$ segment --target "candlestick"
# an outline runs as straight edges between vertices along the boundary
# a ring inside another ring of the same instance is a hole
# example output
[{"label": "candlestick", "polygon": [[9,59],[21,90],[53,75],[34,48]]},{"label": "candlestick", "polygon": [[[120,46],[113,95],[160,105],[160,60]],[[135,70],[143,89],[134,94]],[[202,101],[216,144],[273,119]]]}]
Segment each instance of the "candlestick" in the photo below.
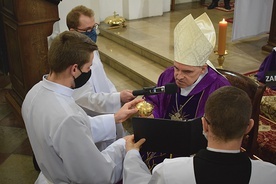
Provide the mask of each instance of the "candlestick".
[{"label": "candlestick", "polygon": [[223,64],[225,59],[225,57],[228,53],[226,49],[225,52],[225,53],[221,55],[217,53],[219,52],[218,51],[214,51],[215,54],[218,55],[218,58],[217,58],[219,66],[217,67],[222,69],[223,68]]},{"label": "candlestick", "polygon": [[226,44],[226,40],[227,24],[227,20],[226,22],[224,18],[223,20],[219,22],[219,32],[218,47],[218,55],[223,55],[225,54]]},{"label": "candlestick", "polygon": [[218,61],[219,67],[217,67],[222,69],[223,68],[222,64],[223,65],[225,57],[223,56],[225,55],[219,55],[217,59]]}]

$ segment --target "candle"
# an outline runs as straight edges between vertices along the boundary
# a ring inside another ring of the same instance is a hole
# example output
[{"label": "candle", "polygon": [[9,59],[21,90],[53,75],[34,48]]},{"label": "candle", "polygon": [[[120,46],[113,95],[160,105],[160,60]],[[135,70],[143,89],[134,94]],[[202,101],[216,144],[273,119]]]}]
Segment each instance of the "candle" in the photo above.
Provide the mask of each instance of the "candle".
[{"label": "candle", "polygon": [[225,54],[226,44],[226,40],[227,24],[227,20],[226,22],[224,18],[223,20],[219,22],[219,31],[218,46],[218,53],[219,55],[223,55]]}]

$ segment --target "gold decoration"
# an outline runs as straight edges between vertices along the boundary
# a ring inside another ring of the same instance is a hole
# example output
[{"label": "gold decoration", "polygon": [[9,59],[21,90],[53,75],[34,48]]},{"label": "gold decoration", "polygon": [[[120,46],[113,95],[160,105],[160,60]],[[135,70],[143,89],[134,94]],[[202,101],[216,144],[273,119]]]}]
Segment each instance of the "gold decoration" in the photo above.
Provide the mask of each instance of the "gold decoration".
[{"label": "gold decoration", "polygon": [[228,54],[227,50],[225,50],[225,54],[223,55],[219,55],[218,52],[219,51],[214,51],[215,54],[218,55],[218,58],[217,58],[219,66],[218,68],[224,69],[223,68],[223,64],[225,59],[224,55],[225,56]]},{"label": "gold decoration", "polygon": [[120,16],[114,11],[114,15],[112,16],[108,16],[104,21],[105,23],[115,27],[119,27],[121,26],[125,27],[125,18]]},{"label": "gold decoration", "polygon": [[136,105],[136,107],[138,110],[138,114],[142,117],[147,117],[151,115],[154,107],[153,106],[153,105],[145,101],[141,102]]}]

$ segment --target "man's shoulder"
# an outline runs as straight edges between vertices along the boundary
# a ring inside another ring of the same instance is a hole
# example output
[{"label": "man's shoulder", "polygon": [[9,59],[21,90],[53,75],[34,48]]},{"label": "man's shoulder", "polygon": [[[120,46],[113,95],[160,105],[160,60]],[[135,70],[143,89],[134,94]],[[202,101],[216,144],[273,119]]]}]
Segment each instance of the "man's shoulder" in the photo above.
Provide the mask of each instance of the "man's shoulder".
[{"label": "man's shoulder", "polygon": [[188,163],[193,162],[193,157],[179,157],[171,159],[166,159],[164,160],[164,164],[169,164],[167,165],[172,164],[180,164],[180,165],[184,163]]},{"label": "man's shoulder", "polygon": [[262,167],[264,169],[268,169],[269,167],[269,170],[274,172],[275,175],[276,173],[276,165],[273,164],[269,162],[258,160],[251,160],[252,164],[252,168],[260,168]]},{"label": "man's shoulder", "polygon": [[227,79],[226,77],[225,77],[217,71],[216,72],[213,68],[209,67],[209,71],[207,75],[211,78],[213,78],[215,83],[221,84],[222,86],[229,85],[230,85],[230,83]]},{"label": "man's shoulder", "polygon": [[157,164],[156,169],[161,166],[163,167],[163,170],[164,178],[170,179],[171,182],[174,181],[173,183],[179,181],[177,182],[195,183],[194,173],[193,164],[193,157],[178,157],[180,158],[166,159],[165,159],[163,163],[160,165],[158,165]]},{"label": "man's shoulder", "polygon": [[264,181],[266,181],[266,183],[276,183],[276,165],[273,164],[268,162],[257,160],[251,160],[252,164],[252,168],[251,179],[252,183],[260,183]]},{"label": "man's shoulder", "polygon": [[25,99],[23,100],[25,101],[29,98],[33,97],[34,95],[38,93],[38,92],[41,88],[42,86],[42,82],[41,81],[39,82],[32,87],[28,92],[26,95]]}]

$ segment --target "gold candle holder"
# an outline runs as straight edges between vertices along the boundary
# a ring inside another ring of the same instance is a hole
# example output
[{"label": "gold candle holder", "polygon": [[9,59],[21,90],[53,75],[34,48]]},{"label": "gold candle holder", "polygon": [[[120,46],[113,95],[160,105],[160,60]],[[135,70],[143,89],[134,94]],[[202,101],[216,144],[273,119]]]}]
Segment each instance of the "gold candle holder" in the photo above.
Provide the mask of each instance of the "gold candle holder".
[{"label": "gold candle holder", "polygon": [[220,67],[217,67],[222,69],[223,68],[223,64],[225,60],[225,57],[224,56],[228,54],[227,50],[224,51],[226,52],[222,55],[218,54],[218,51],[214,51],[215,54],[218,55],[218,58],[217,58],[219,66]]}]

